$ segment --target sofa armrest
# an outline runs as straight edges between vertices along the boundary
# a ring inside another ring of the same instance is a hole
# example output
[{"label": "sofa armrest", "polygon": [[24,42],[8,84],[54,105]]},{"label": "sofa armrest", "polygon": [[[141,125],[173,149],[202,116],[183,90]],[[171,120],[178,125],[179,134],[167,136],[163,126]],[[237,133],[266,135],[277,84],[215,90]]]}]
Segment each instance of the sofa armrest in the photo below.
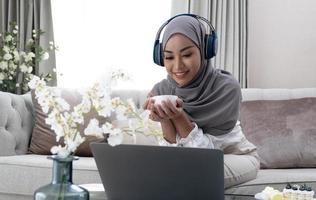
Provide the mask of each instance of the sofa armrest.
[{"label": "sofa armrest", "polygon": [[33,112],[31,97],[30,93],[23,95],[18,95],[4,92],[0,92],[0,156],[5,156],[21,154],[26,154],[27,152],[30,139],[34,123]]}]

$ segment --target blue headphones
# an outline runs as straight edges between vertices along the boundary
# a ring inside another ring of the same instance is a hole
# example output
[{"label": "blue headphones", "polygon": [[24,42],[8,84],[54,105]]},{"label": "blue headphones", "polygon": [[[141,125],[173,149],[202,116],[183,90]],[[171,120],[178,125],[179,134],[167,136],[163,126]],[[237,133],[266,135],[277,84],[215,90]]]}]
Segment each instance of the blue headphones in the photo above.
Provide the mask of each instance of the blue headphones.
[{"label": "blue headphones", "polygon": [[210,34],[206,34],[205,37],[205,59],[209,59],[215,56],[217,51],[217,38],[214,27],[212,25],[208,20],[200,16],[193,14],[180,14],[171,18],[162,25],[159,29],[156,35],[155,43],[154,44],[153,57],[154,63],[158,64],[156,65],[164,66],[163,60],[162,43],[159,42],[160,35],[165,26],[171,21],[175,18],[181,16],[190,16],[195,18],[198,20],[202,20],[208,24],[210,28]]}]

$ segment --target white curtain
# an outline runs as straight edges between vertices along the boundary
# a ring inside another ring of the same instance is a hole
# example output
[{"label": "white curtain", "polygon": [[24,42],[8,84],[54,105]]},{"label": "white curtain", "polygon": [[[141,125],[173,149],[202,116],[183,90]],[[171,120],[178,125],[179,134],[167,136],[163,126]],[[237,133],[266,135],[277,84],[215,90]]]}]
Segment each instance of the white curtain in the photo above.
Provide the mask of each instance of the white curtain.
[{"label": "white curtain", "polygon": [[216,30],[218,38],[218,49],[217,56],[212,61],[213,66],[216,68],[220,68],[228,71],[232,73],[240,83],[243,88],[247,87],[247,0],[237,0],[239,1],[229,0],[172,0],[172,14],[175,15],[181,13],[190,13],[202,16],[208,19],[212,24]]},{"label": "white curtain", "polygon": [[58,87],[75,88],[87,87],[100,79],[104,79],[110,71],[115,71],[120,69],[131,78],[127,81],[119,81],[115,87],[122,89],[151,89],[153,85],[162,79],[166,76],[165,68],[155,65],[152,57],[154,44],[156,33],[159,28],[170,16],[171,3],[170,0],[136,0],[132,1],[120,0],[109,1],[101,0],[53,0],[52,3],[54,24],[54,33],[56,44],[60,47],[56,57],[58,76]]}]

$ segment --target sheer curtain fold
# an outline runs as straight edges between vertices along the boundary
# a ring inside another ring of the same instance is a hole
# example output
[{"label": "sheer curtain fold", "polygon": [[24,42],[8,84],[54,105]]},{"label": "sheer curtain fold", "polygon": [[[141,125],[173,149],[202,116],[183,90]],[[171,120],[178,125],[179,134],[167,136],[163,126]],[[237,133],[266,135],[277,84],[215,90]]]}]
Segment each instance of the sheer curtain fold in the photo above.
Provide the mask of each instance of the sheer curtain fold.
[{"label": "sheer curtain fold", "polygon": [[[46,33],[40,37],[40,45],[46,50],[49,46],[49,42],[54,41],[53,32],[53,27],[51,5],[51,0],[0,0],[0,31],[3,32],[8,30],[11,21],[16,21],[19,26],[19,48],[23,49],[28,39],[32,38],[32,29],[40,29]],[[50,73],[53,75],[52,80],[47,85],[56,85],[56,76],[53,70],[56,68],[55,53],[52,51],[48,60],[43,61],[40,65],[36,67],[35,71],[35,75],[38,75]]]},{"label": "sheer curtain fold", "polygon": [[206,18],[210,21],[215,28],[218,38],[218,49],[217,56],[211,61],[214,67],[226,70],[232,73],[240,83],[243,88],[247,87],[247,0],[232,1],[230,0],[182,0],[184,1],[172,0],[172,15],[183,13],[190,13],[197,14]]}]

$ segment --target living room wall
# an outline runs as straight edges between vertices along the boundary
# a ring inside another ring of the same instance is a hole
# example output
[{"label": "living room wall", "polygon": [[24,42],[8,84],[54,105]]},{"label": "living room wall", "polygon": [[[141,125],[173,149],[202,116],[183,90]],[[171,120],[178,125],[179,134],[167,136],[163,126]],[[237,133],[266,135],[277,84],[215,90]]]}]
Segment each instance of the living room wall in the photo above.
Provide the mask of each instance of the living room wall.
[{"label": "living room wall", "polygon": [[252,0],[248,2],[248,17],[249,23],[248,32],[249,36],[248,41],[248,87],[267,88],[289,88],[316,87],[316,30],[315,26],[316,22],[316,0]]}]

